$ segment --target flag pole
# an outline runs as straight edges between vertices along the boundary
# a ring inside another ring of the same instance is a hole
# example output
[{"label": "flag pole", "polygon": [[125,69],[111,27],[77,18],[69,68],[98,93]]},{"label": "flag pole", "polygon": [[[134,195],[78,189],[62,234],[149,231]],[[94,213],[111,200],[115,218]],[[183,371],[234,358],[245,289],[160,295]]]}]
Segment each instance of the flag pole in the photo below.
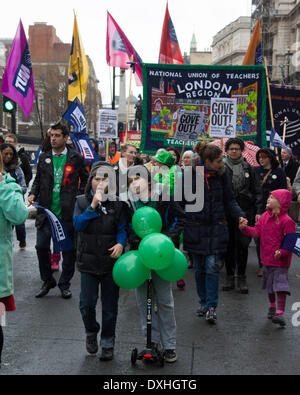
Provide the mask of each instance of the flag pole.
[{"label": "flag pole", "polygon": [[[268,93],[269,104],[271,120],[272,129],[274,129],[275,131],[274,115],[273,116],[272,100],[270,86],[268,70],[267,65],[267,60],[265,56],[264,58],[264,62],[266,74],[267,87]],[[279,157],[278,149],[276,146],[275,148],[275,153],[279,160]]]},{"label": "flag pole", "polygon": [[113,91],[112,106],[112,110],[115,110],[115,94],[116,76],[115,67],[113,67]]},{"label": "flag pole", "polygon": [[[125,140],[125,144],[127,144],[127,140],[128,136],[129,120],[130,110],[131,94],[132,80],[133,68],[131,64],[130,71],[130,77],[129,90],[128,105],[127,110],[126,127]],[[133,62],[133,56],[132,54],[130,61],[132,64]]]},{"label": "flag pole", "polygon": [[284,125],[283,130],[283,137],[282,139],[285,144],[286,133],[287,125],[288,118],[285,116],[283,124]]},{"label": "flag pole", "polygon": [[36,99],[36,106],[38,118],[41,131],[42,143],[44,140],[43,126],[40,113],[38,103],[38,96]]},{"label": "flag pole", "polygon": [[184,144],[182,148],[180,157],[178,165],[181,166],[181,163],[185,148],[186,148],[187,140],[184,142]]}]

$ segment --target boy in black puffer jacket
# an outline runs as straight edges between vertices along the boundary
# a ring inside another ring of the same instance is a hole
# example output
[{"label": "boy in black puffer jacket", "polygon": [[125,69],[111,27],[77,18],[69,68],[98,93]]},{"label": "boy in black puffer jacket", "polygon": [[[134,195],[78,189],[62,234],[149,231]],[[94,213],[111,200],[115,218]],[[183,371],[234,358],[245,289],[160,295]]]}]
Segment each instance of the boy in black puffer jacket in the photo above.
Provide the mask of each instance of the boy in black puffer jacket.
[{"label": "boy in black puffer jacket", "polygon": [[[115,341],[115,332],[118,309],[119,288],[113,280],[112,273],[114,264],[121,255],[126,244],[126,225],[124,204],[117,199],[114,193],[115,189],[113,177],[108,176],[115,170],[107,162],[98,162],[93,167],[85,190],[85,194],[77,197],[74,213],[74,227],[77,234],[77,265],[81,275],[80,309],[86,332],[86,349],[91,354],[96,354],[98,350],[97,334],[100,330],[100,326],[96,319],[96,307],[99,291],[99,287],[101,283],[102,323],[101,341],[102,351],[100,361],[112,361]],[[104,200],[104,196],[109,192],[109,199]]]}]

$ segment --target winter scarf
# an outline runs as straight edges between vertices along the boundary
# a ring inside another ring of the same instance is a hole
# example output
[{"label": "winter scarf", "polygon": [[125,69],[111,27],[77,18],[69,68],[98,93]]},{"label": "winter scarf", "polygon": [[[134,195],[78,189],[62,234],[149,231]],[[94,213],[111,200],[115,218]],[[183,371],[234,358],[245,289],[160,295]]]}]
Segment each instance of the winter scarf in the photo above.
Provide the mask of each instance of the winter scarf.
[{"label": "winter scarf", "polygon": [[226,163],[228,167],[232,170],[233,174],[232,182],[234,194],[237,195],[238,193],[243,187],[245,183],[245,177],[243,169],[244,157],[242,156],[237,160],[233,160],[229,157],[226,158]]}]

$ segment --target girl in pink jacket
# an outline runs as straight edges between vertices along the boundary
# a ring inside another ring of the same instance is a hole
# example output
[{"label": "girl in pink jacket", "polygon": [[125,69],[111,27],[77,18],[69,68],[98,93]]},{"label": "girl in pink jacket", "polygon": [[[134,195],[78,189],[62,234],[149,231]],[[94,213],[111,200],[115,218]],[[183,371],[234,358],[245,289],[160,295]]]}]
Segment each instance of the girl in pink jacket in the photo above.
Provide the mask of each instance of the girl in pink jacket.
[{"label": "girl in pink jacket", "polygon": [[[249,227],[247,220],[240,221],[240,230],[246,235],[252,237],[260,237],[261,243],[260,249],[262,262],[264,267],[263,276],[263,289],[267,289],[270,305],[268,313],[268,317],[272,322],[281,326],[285,326],[286,324],[284,317],[285,306],[286,302],[286,295],[291,293],[288,280],[288,270],[291,264],[292,257],[292,253],[281,249],[280,247],[285,235],[289,233],[295,233],[295,223],[286,213],[290,206],[292,199],[292,194],[287,190],[281,189],[271,192],[267,202],[267,210],[259,219],[255,227]],[[276,294],[277,296],[277,310],[276,307]]]}]

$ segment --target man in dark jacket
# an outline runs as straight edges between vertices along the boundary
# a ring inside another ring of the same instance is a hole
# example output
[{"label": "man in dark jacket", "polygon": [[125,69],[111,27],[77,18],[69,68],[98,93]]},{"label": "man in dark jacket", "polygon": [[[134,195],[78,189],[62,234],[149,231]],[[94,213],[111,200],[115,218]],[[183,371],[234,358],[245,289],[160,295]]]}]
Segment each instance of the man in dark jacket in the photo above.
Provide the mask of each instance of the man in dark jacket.
[{"label": "man in dark jacket", "polygon": [[[39,158],[36,177],[33,183],[31,191],[28,200],[30,204],[38,201],[39,205],[52,211],[62,222],[70,238],[74,239],[73,214],[76,196],[83,192],[88,178],[88,174],[84,166],[84,159],[77,151],[70,149],[66,146],[69,135],[68,129],[63,125],[59,123],[51,127],[50,137],[52,150],[41,154]],[[50,259],[49,259],[51,236],[50,227],[45,214],[40,208],[37,214],[36,222],[37,232],[37,242],[36,247],[39,264],[40,273],[43,284],[42,288],[35,296],[39,298],[44,296],[48,293],[50,289],[56,287],[56,281],[52,275]],[[75,249],[63,252],[62,273],[58,285],[61,291],[62,296],[65,300],[69,298],[73,295],[69,289],[71,280],[74,274],[75,266]]]},{"label": "man in dark jacket", "polygon": [[[261,215],[265,210],[262,204],[262,193],[259,182],[251,165],[246,162],[242,154],[245,147],[244,141],[239,138],[231,138],[226,142],[225,149],[227,156],[225,163],[225,170],[232,183],[233,191],[236,200],[241,209],[245,212],[248,222],[254,226],[256,213]],[[238,221],[229,216],[228,218],[229,242],[227,252],[225,259],[227,278],[226,284],[222,287],[224,291],[229,291],[235,289],[235,275],[237,275],[237,288],[243,294],[248,294],[248,288],[246,278],[246,271],[248,256],[248,249],[251,239],[240,232],[238,226]],[[237,273],[234,272],[237,268]]]},{"label": "man in dark jacket", "polygon": [[17,137],[14,133],[10,133],[5,135],[5,143],[12,144],[15,148],[21,161],[21,165],[20,166],[24,174],[27,187],[28,187],[30,182],[32,178],[32,170],[31,168],[29,155],[28,155],[23,147],[21,148],[18,147],[18,142]]},{"label": "man in dark jacket", "polygon": [[282,148],[281,153],[282,164],[286,175],[290,180],[291,185],[293,185],[299,166],[299,164],[293,159],[291,154],[286,150]]}]

